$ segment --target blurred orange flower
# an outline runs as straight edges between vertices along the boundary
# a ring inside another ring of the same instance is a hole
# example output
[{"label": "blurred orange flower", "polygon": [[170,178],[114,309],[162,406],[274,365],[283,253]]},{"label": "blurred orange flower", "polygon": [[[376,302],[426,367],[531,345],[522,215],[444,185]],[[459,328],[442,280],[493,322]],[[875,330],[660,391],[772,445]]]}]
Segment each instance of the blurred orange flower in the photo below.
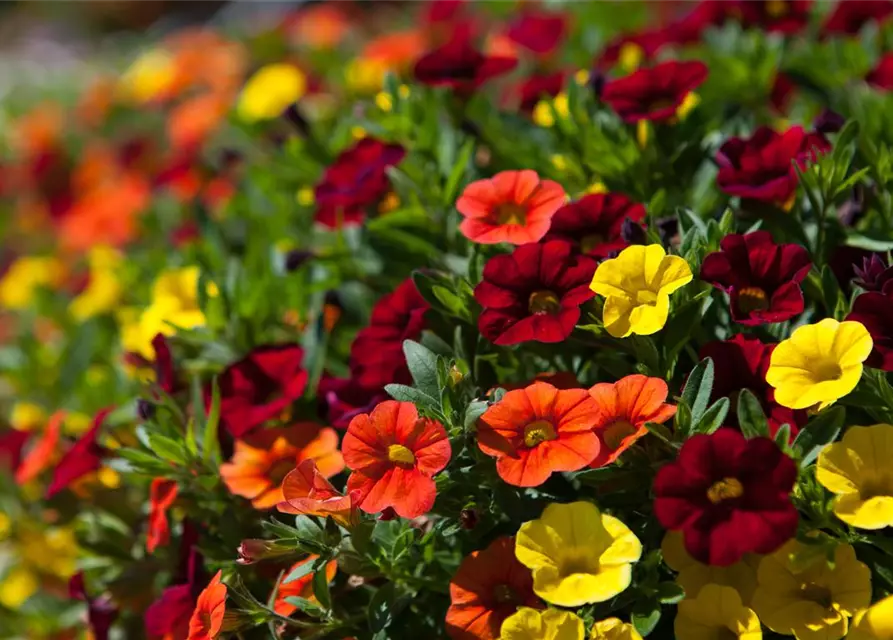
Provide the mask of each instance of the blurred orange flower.
[{"label": "blurred orange flower", "polygon": [[146,548],[149,553],[153,553],[160,546],[166,545],[169,541],[170,535],[167,512],[176,500],[178,492],[178,486],[176,482],[162,478],[154,478],[150,486],[148,528],[146,539]]},{"label": "blurred orange flower", "polygon": [[61,452],[59,448],[62,424],[66,414],[64,411],[58,411],[51,415],[43,433],[24,457],[15,474],[15,480],[17,484],[22,485],[32,480],[38,476],[45,470],[53,466]]},{"label": "blurred orange flower", "polygon": [[[316,602],[312,587],[313,573],[307,566],[308,572],[297,579],[289,582],[280,582],[278,587],[276,600],[274,604],[274,611],[281,616],[289,616],[297,610],[297,606],[285,601],[289,597],[297,597]],[[318,560],[318,556],[312,555],[291,566],[283,575],[283,581],[298,568]],[[332,560],[325,565],[325,573],[328,581],[333,580],[337,570],[337,561]]]},{"label": "blurred orange flower", "polygon": [[112,182],[106,182],[85,194],[74,204],[60,224],[60,243],[64,249],[77,252],[84,251],[96,244],[104,244],[114,246],[122,246],[135,238],[138,230],[138,216],[148,207],[151,193],[149,185],[145,179],[132,175],[125,175]]}]

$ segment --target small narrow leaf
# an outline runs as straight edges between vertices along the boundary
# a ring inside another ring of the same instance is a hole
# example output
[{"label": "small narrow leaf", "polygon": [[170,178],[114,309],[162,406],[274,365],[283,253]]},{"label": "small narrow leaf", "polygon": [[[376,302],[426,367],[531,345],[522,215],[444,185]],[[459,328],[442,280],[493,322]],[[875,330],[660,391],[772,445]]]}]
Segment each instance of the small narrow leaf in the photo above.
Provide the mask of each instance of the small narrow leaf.
[{"label": "small narrow leaf", "polygon": [[746,438],[765,437],[769,437],[769,432],[768,423],[762,407],[759,401],[750,390],[745,388],[739,393],[737,407],[737,415],[739,424],[741,431]]},{"label": "small narrow leaf", "polygon": [[689,376],[681,394],[683,399],[691,410],[692,420],[696,424],[706,411],[712,390],[714,379],[714,365],[711,358],[704,358],[694,369]]},{"label": "small narrow leaf", "polygon": [[844,407],[838,406],[823,411],[806,425],[798,434],[794,441],[793,446],[795,452],[799,453],[801,460],[801,466],[805,467],[814,461],[823,447],[836,438],[844,424],[846,413]]}]

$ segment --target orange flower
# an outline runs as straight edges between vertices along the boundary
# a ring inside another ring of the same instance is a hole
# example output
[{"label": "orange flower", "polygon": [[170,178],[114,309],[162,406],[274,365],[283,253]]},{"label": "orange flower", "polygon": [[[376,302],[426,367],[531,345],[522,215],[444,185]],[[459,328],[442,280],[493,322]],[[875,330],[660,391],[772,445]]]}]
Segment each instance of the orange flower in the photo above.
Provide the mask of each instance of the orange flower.
[{"label": "orange flower", "polygon": [[227,586],[220,581],[221,574],[219,570],[203,591],[198,596],[195,608],[189,623],[189,634],[187,640],[212,640],[218,637],[222,627],[225,611],[225,603],[227,595]]},{"label": "orange flower", "polygon": [[437,421],[419,417],[416,407],[410,402],[385,401],[376,406],[370,414],[360,414],[352,419],[342,444],[345,462],[353,471],[347,482],[348,492],[358,491],[359,508],[369,513],[378,513],[391,506],[400,517],[415,518],[428,512],[435,502],[436,488],[432,476],[444,468],[451,457],[451,447],[444,427]]},{"label": "orange flower", "polygon": [[600,443],[592,428],[598,408],[595,401],[585,389],[560,390],[545,382],[536,382],[525,388],[507,392],[500,401],[492,405],[480,418],[478,429],[478,445],[484,453],[496,458],[497,472],[504,481],[514,486],[533,487],[544,483],[553,472],[578,470],[589,464],[599,453]]},{"label": "orange flower", "polygon": [[167,134],[172,146],[176,149],[187,150],[194,150],[206,140],[220,125],[227,113],[228,109],[227,101],[212,93],[207,93],[186,100],[171,110],[167,124]]},{"label": "orange flower", "polygon": [[661,379],[635,374],[624,377],[615,383],[598,383],[588,391],[596,403],[594,431],[601,444],[599,455],[591,462],[591,467],[601,467],[614,461],[640,438],[647,433],[646,423],[664,423],[676,414],[676,406],[665,403],[668,393],[667,384]]},{"label": "orange flower", "polygon": [[57,411],[49,418],[43,434],[26,455],[17,469],[15,475],[15,480],[17,484],[21,485],[31,481],[53,465],[60,452],[59,447],[62,423],[66,415],[64,411]]},{"label": "orange flower", "polygon": [[468,185],[456,203],[456,208],[465,218],[459,229],[468,239],[481,244],[492,244],[507,242],[518,245],[540,241],[549,229],[552,216],[564,205],[567,199],[566,193],[558,183],[550,180],[541,180],[535,171],[530,170],[500,172],[490,179],[479,180]]},{"label": "orange flower", "polygon": [[336,4],[323,3],[311,5],[300,9],[292,16],[287,19],[284,29],[293,43],[320,49],[329,49],[334,47],[342,41],[350,29],[349,18],[344,9]]},{"label": "orange flower", "polygon": [[319,471],[314,460],[310,459],[302,462],[293,470],[288,473],[282,483],[284,501],[276,506],[280,512],[298,515],[330,516],[342,526],[349,527],[357,522],[357,510],[358,496],[356,492],[344,495],[337,491]]},{"label": "orange flower", "polygon": [[156,477],[151,483],[149,497],[150,505],[148,519],[148,527],[146,541],[146,548],[149,553],[153,553],[160,546],[166,545],[170,538],[170,530],[167,515],[167,511],[175,502],[178,492],[178,484],[174,481]]},{"label": "orange flower", "polygon": [[235,442],[235,450],[231,462],[221,465],[220,471],[224,482],[232,493],[252,500],[253,507],[265,510],[285,501],[282,488],[283,479],[299,463],[306,460],[314,460],[323,477],[330,477],[340,472],[344,466],[344,461],[338,449],[338,436],[334,429],[310,423],[302,423],[288,428],[261,430]]},{"label": "orange flower", "polygon": [[[294,605],[285,601],[287,597],[298,597],[313,601],[317,600],[313,594],[312,581],[314,573],[312,571],[297,579],[289,582],[280,582],[274,607],[274,611],[279,615],[288,617],[298,608]],[[311,555],[291,566],[283,575],[283,581],[300,566],[315,562],[319,556]],[[337,570],[337,562],[333,560],[326,564],[325,571],[328,582],[333,580]]]},{"label": "orange flower", "polygon": [[148,206],[151,194],[148,183],[142,178],[124,175],[96,187],[87,193],[74,204],[61,223],[59,237],[65,250],[84,251],[96,244],[107,244],[113,246],[120,246],[127,243],[134,238],[137,232],[137,217]]}]

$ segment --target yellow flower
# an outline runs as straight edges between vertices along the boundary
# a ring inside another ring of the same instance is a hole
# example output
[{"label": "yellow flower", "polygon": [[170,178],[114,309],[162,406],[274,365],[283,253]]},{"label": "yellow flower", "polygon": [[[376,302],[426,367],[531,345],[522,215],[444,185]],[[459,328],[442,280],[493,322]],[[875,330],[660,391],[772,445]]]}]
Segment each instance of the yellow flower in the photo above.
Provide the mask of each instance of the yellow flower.
[{"label": "yellow flower", "polygon": [[122,76],[118,88],[119,92],[127,99],[140,103],[149,102],[156,99],[163,98],[174,85],[177,79],[177,66],[174,57],[169,53],[159,48],[145,53],[135,60]]},{"label": "yellow flower", "polygon": [[389,71],[389,66],[386,61],[374,58],[356,58],[348,63],[345,73],[345,78],[348,88],[357,93],[368,94],[377,91],[382,87],[385,75]]},{"label": "yellow flower", "polygon": [[628,42],[623,44],[620,48],[618,55],[618,61],[619,65],[624,71],[629,72],[635,71],[641,63],[644,57],[644,51],[642,47],[632,42]]},{"label": "yellow flower", "polygon": [[866,529],[879,529],[893,525],[893,475],[890,471],[890,461],[893,456],[893,426],[885,423],[868,427],[855,426],[848,429],[840,442],[828,445],[819,454],[816,473],[818,482],[837,496],[834,502],[834,512],[841,520],[854,527]]},{"label": "yellow flower", "polygon": [[557,118],[562,119],[568,119],[570,115],[568,97],[563,91],[550,100],[540,100],[535,106],[532,115],[534,122],[541,127],[553,127]]},{"label": "yellow flower", "polygon": [[668,532],[663,538],[661,549],[665,563],[672,569],[678,572],[676,581],[684,590],[688,598],[695,598],[703,587],[709,584],[731,587],[738,593],[744,605],[749,605],[757,583],[756,570],[761,557],[753,554],[746,554],[742,560],[729,566],[706,565],[692,558],[684,548],[683,539],[681,532]]},{"label": "yellow flower", "polygon": [[0,582],[0,604],[9,609],[16,610],[38,590],[40,584],[36,575],[27,568],[22,566],[15,566],[9,570]]},{"label": "yellow flower", "polygon": [[809,546],[792,539],[778,550],[761,561],[758,571],[758,585],[751,605],[763,623],[775,632],[794,636],[799,640],[836,640],[846,635],[849,617],[869,605],[871,596],[871,573],[867,566],[857,560],[853,547],[847,544],[839,544],[835,550],[833,566],[824,554],[811,553]]},{"label": "yellow flower", "polygon": [[604,194],[609,192],[609,191],[604,183],[600,181],[596,181],[589,186],[584,193],[591,194]]},{"label": "yellow flower", "polygon": [[626,623],[617,618],[610,618],[594,623],[589,640],[642,640],[641,636],[632,624]]},{"label": "yellow flower", "polygon": [[626,589],[631,582],[632,566],[641,556],[642,546],[637,537],[619,519],[601,513],[594,504],[587,502],[576,502],[568,504],[550,504],[539,519],[525,523],[521,527],[516,538],[516,558],[533,571],[535,593],[552,604],[569,607],[608,600]]},{"label": "yellow flower", "polygon": [[518,611],[505,619],[501,627],[500,640],[584,640],[584,627],[582,619],[573,613],[554,609],[539,610],[527,607],[520,607]]},{"label": "yellow flower", "polygon": [[804,409],[817,405],[820,410],[850,393],[858,383],[862,375],[863,363],[873,349],[873,343],[869,333],[861,323],[853,321],[841,322],[828,318],[814,324],[802,326],[793,332],[790,338],[781,342],[772,353],[766,380],[775,390],[775,398],[778,403],[791,409]]},{"label": "yellow flower", "polygon": [[676,637],[687,640],[709,640],[722,638],[748,640],[762,640],[760,621],[754,611],[743,605],[738,592],[730,587],[708,584],[703,587],[694,599],[687,598],[679,603],[674,625]]},{"label": "yellow flower", "polygon": [[278,63],[265,66],[257,71],[246,83],[238,100],[237,112],[242,121],[255,122],[278,117],[290,106],[299,100],[306,93],[307,81],[305,74],[292,64]]},{"label": "yellow flower", "polygon": [[893,640],[893,596],[888,596],[865,610],[861,611],[854,616],[852,628],[846,640]]},{"label": "yellow flower", "polygon": [[686,118],[689,113],[700,104],[700,96],[694,92],[688,92],[685,96],[681,105],[677,108],[676,113],[677,118],[681,120]]},{"label": "yellow flower", "polygon": [[80,321],[112,311],[117,305],[121,297],[123,291],[118,275],[123,258],[119,252],[109,247],[97,246],[91,249],[88,259],[89,269],[89,279],[87,287],[70,303],[69,310],[73,317]]},{"label": "yellow flower", "polygon": [[62,264],[58,259],[51,257],[22,257],[12,263],[0,281],[0,307],[5,307],[9,309],[24,309],[31,305],[39,288],[53,288],[61,283],[64,277],[64,270]]},{"label": "yellow flower", "polygon": [[315,200],[315,195],[313,187],[303,187],[298,190],[296,196],[296,200],[300,205],[305,206],[309,206],[313,204]]},{"label": "yellow flower", "polygon": [[388,112],[392,111],[393,107],[393,100],[390,94],[386,92],[382,91],[376,94],[375,99],[375,104],[381,111]]},{"label": "yellow flower", "polygon": [[15,429],[21,431],[31,431],[44,424],[46,417],[46,412],[38,405],[28,402],[18,402],[14,404],[10,417],[10,425]]},{"label": "yellow flower", "polygon": [[659,243],[646,246],[634,245],[626,248],[615,258],[604,261],[597,268],[590,287],[595,293],[606,297],[603,315],[604,326],[610,335],[620,338],[633,334],[650,335],[660,330],[666,323],[669,311],[669,295],[692,280],[692,272],[687,262],[682,257],[666,255],[664,248]]}]

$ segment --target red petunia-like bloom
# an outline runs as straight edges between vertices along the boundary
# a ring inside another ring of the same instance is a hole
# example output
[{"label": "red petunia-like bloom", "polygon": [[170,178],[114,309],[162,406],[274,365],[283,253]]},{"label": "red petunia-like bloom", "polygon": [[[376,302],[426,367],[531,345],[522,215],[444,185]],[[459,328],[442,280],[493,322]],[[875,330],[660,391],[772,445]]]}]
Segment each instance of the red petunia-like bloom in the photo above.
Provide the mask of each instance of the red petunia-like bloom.
[{"label": "red petunia-like bloom", "polygon": [[[353,417],[362,413],[368,413],[379,403],[389,398],[382,386],[374,387],[367,387],[362,385],[354,378],[337,378],[325,373],[319,383],[318,394],[323,403],[321,409],[333,427],[340,429],[346,429]],[[408,371],[404,361],[401,375]]]},{"label": "red petunia-like bloom", "polygon": [[[218,381],[221,399],[221,424],[233,437],[240,437],[260,426],[265,422],[280,416],[290,405],[301,397],[308,379],[308,374],[302,367],[303,349],[296,345],[269,345],[258,347],[242,359],[228,366],[219,377]],[[210,411],[211,401],[211,390],[205,389],[205,406]]]},{"label": "red petunia-like bloom", "polygon": [[206,576],[203,569],[202,557],[195,547],[198,537],[198,531],[187,522],[184,527],[184,532],[180,544],[180,559],[177,574],[174,579],[177,583],[164,589],[160,597],[147,608],[144,614],[144,623],[146,635],[151,638],[160,638],[174,640],[186,640],[189,635],[190,624],[197,600]]},{"label": "red petunia-like bloom", "polygon": [[508,345],[531,341],[550,343],[561,342],[571,334],[580,316],[580,305],[594,296],[589,286],[597,265],[593,258],[576,254],[571,244],[558,240],[543,243],[526,245],[515,249],[511,255],[496,255],[485,264],[482,282],[474,289],[474,297],[484,307],[477,323],[481,334],[496,345]]},{"label": "red petunia-like bloom", "polygon": [[545,55],[554,51],[563,40],[566,32],[566,17],[560,14],[531,11],[527,10],[521,13],[509,26],[506,34],[510,40],[538,55]]},{"label": "red petunia-like bloom", "polygon": [[887,53],[882,55],[875,68],[867,75],[866,80],[868,83],[876,88],[888,91],[893,90],[893,53]]},{"label": "red petunia-like bloom", "polygon": [[873,349],[865,364],[871,367],[887,371],[893,371],[893,289],[889,289],[886,293],[872,291],[861,294],[856,298],[851,312],[845,320],[861,322],[871,335],[873,343]]},{"label": "red petunia-like bloom", "polygon": [[641,228],[647,213],[644,206],[631,200],[623,194],[615,193],[607,194],[591,194],[564,206],[553,216],[546,240],[557,239],[564,240],[578,246],[583,253],[602,259],[629,246],[620,234],[625,220],[629,219]]},{"label": "red petunia-like bloom", "polygon": [[837,2],[834,9],[825,22],[822,28],[822,35],[857,35],[864,25],[870,22],[881,22],[893,15],[893,2],[886,0],[846,0]]},{"label": "red petunia-like bloom", "polygon": [[[14,477],[17,484],[22,485],[32,480],[51,467],[58,458],[60,451],[60,443],[62,426],[66,413],[61,410],[53,413],[48,420],[43,432],[21,460],[16,464]],[[29,434],[25,433],[26,439]]]},{"label": "red petunia-like bloom", "polygon": [[520,245],[539,241],[548,231],[551,218],[566,201],[567,196],[560,184],[550,180],[541,180],[534,170],[502,171],[491,178],[468,184],[455,205],[464,218],[459,229],[468,240],[482,244],[494,244],[504,242]]},{"label": "red petunia-like bloom", "polygon": [[668,61],[652,67],[640,69],[630,75],[608,82],[605,86],[601,97],[624,121],[632,123],[644,120],[661,122],[673,118],[688,94],[696,89],[704,82],[708,74],[708,68],[701,61]]},{"label": "red petunia-like bloom", "polygon": [[792,202],[799,182],[793,161],[802,169],[819,154],[830,150],[830,143],[820,134],[807,132],[800,126],[792,127],[782,134],[763,125],[749,138],[731,138],[722,145],[716,158],[719,168],[717,182],[721,190],[728,194],[788,207]]},{"label": "red petunia-like bloom", "polygon": [[360,224],[365,217],[367,208],[375,204],[386,195],[391,185],[385,170],[400,163],[405,155],[405,150],[398,144],[388,144],[374,138],[365,137],[352,147],[341,152],[334,162],[327,168],[314,190],[317,209],[315,216],[316,221],[330,228],[339,228],[345,224]]},{"label": "red petunia-like bloom", "polygon": [[531,113],[541,99],[554,97],[560,93],[564,87],[567,76],[567,72],[560,71],[552,73],[531,75],[519,84],[516,91],[520,101],[519,109],[525,113]]},{"label": "red petunia-like bloom", "polygon": [[187,640],[213,640],[218,637],[222,629],[226,606],[227,588],[221,581],[221,573],[219,570],[198,596],[195,607],[189,622],[189,634]]},{"label": "red petunia-like bloom", "polygon": [[416,407],[410,402],[387,401],[380,404],[369,415],[363,414],[352,419],[342,443],[342,451],[346,464],[352,471],[347,483],[348,494],[356,491],[360,509],[369,513],[378,513],[390,506],[403,518],[415,518],[428,512],[434,504],[436,492],[433,476],[446,466],[451,456],[451,447],[444,427],[437,421],[419,417]]},{"label": "red petunia-like bloom", "polygon": [[507,483],[515,486],[534,487],[544,483],[553,472],[576,471],[591,463],[600,453],[600,441],[592,429],[598,410],[597,403],[585,389],[559,390],[545,382],[537,382],[525,388],[506,392],[500,401],[490,406],[480,419],[478,425],[478,447],[486,454],[496,458],[497,473]]},{"label": "red petunia-like bloom", "polygon": [[337,491],[320,471],[312,458],[299,463],[296,468],[289,472],[283,480],[282,487],[284,501],[276,506],[280,512],[298,515],[310,515],[324,517],[330,516],[343,527],[349,527],[357,522],[357,504],[359,500],[359,494],[355,492],[345,495]]},{"label": "red petunia-like bloom", "polygon": [[27,432],[15,430],[10,430],[0,436],[0,468],[5,468],[15,474],[22,460],[22,453],[29,436]]},{"label": "red petunia-like bloom", "polygon": [[769,438],[745,439],[741,433],[732,429],[722,428],[710,435],[698,434],[691,437],[684,443],[676,461],[666,465],[658,471],[654,484],[654,512],[661,525],[670,530],[681,530],[686,550],[693,558],[709,565],[728,566],[738,561],[747,553],[769,554],[778,549],[797,532],[798,514],[789,497],[797,476],[796,464]]},{"label": "red petunia-like bloom", "polygon": [[446,615],[446,633],[453,640],[495,640],[499,638],[502,623],[521,606],[540,609],[544,606],[533,591],[532,572],[520,563],[515,556],[515,540],[511,537],[499,537],[485,549],[473,552],[463,560],[450,583],[451,604]]},{"label": "red petunia-like bloom", "polygon": [[738,0],[729,10],[731,14],[739,16],[743,27],[758,27],[768,32],[787,34],[797,33],[808,24],[812,0]]},{"label": "red petunia-like bloom", "polygon": [[414,70],[414,77],[421,83],[433,86],[446,86],[461,94],[470,94],[479,86],[490,79],[510,71],[517,65],[517,59],[505,56],[487,56],[475,49],[466,34],[453,38],[442,46],[427,53],[417,61]]},{"label": "red petunia-like bloom", "polygon": [[775,244],[768,231],[757,231],[745,234],[731,234],[722,239],[719,251],[706,256],[701,269],[701,279],[728,293],[730,297],[730,312],[733,320],[748,326],[779,322],[790,319],[804,311],[804,301],[800,284],[806,277],[812,265],[807,251],[802,246],[794,244]]},{"label": "red petunia-like bloom", "polygon": [[114,407],[110,407],[99,411],[95,416],[91,427],[62,458],[56,466],[53,475],[52,480],[46,492],[46,498],[52,497],[80,478],[94,471],[98,470],[107,451],[98,442],[98,437],[104,421]]},{"label": "red petunia-like bloom", "polygon": [[154,478],[150,486],[149,503],[148,528],[146,538],[146,550],[153,554],[158,547],[166,545],[170,538],[170,529],[167,514],[168,510],[173,506],[178,494],[178,486],[176,481],[159,478]]}]

